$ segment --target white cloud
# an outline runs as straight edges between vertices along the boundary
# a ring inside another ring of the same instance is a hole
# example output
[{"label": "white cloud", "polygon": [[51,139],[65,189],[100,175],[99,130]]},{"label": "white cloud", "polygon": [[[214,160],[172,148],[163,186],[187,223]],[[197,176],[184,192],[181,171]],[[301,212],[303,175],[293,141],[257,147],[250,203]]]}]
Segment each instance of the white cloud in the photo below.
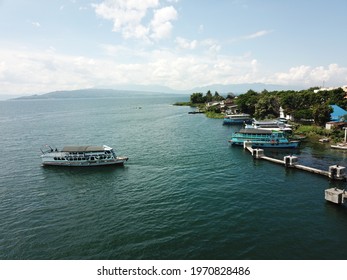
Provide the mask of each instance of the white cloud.
[{"label": "white cloud", "polygon": [[[173,27],[171,22],[177,18],[177,11],[173,6],[169,6],[161,8],[159,0],[105,0],[98,4],[93,4],[92,7],[94,8],[97,15],[105,19],[113,21],[113,32],[120,32],[125,39],[133,38],[140,39],[147,41],[151,39],[158,40],[165,38],[169,36]],[[152,16],[149,11],[153,12],[153,17],[148,22],[148,17]]]},{"label": "white cloud", "polygon": [[273,30],[262,30],[257,32],[256,32],[252,34],[244,36],[244,37],[241,38],[245,39],[253,39],[257,38],[262,37],[269,34],[273,32]]},{"label": "white cloud", "polygon": [[202,41],[201,44],[202,45],[208,48],[208,51],[211,53],[215,53],[220,51],[221,49],[221,45],[218,43],[219,42],[213,39],[206,39]]},{"label": "white cloud", "polygon": [[299,66],[290,68],[287,72],[276,73],[267,79],[268,82],[280,84],[291,85],[319,86],[323,84],[323,81],[326,85],[333,86],[339,86],[343,85],[347,83],[347,67],[341,67],[336,64],[331,64],[326,67],[320,66],[315,67],[304,65]]},{"label": "white cloud", "polygon": [[[307,87],[321,85],[324,80],[326,86],[337,86],[347,84],[347,68],[334,64],[326,66],[312,67],[304,65],[290,68],[285,72],[264,74],[256,58],[248,53],[241,56],[230,56],[206,52],[200,55],[190,53],[186,54],[181,50],[160,49],[148,51],[129,48],[125,46],[117,46],[103,45],[102,49],[111,56],[102,59],[82,56],[73,56],[61,54],[53,48],[42,51],[22,50],[24,48],[0,49],[0,82],[1,94],[29,94],[51,92],[49,91],[98,87],[110,87],[117,88],[117,85],[134,84],[145,85],[158,84],[176,89],[187,89],[212,84],[227,84],[261,82],[286,85],[300,85]],[[134,62],[129,62],[130,57],[135,57]]]},{"label": "white cloud", "polygon": [[154,15],[152,20],[150,24],[151,30],[152,32],[151,37],[155,39],[160,39],[168,37],[171,33],[172,27],[171,21],[176,20],[177,16],[177,12],[175,8],[173,6],[169,6],[154,11]]},{"label": "white cloud", "polygon": [[34,21],[30,23],[33,25],[33,26],[38,28],[42,26],[41,25],[39,22]]},{"label": "white cloud", "polygon": [[271,30],[261,30],[254,33],[247,35],[230,39],[229,42],[232,43],[246,40],[250,40],[258,38],[263,37],[275,31]]},{"label": "white cloud", "polygon": [[181,37],[177,37],[175,40],[175,41],[179,48],[184,49],[194,50],[197,46],[198,43],[197,40],[194,40],[190,41],[186,39]]}]

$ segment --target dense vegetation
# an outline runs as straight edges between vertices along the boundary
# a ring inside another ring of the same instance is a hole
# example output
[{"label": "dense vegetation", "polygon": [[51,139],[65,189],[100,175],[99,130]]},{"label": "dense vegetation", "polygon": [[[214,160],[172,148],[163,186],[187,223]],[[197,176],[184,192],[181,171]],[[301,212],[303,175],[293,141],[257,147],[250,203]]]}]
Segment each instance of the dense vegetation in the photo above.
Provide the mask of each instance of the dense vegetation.
[{"label": "dense vegetation", "polygon": [[[285,113],[293,116],[295,120],[310,119],[314,120],[314,123],[321,126],[330,120],[330,116],[332,109],[329,105],[335,104],[345,109],[347,108],[347,99],[345,99],[346,93],[340,88],[328,91],[322,91],[314,92],[314,90],[319,88],[310,88],[310,89],[299,91],[274,91],[270,92],[266,90],[259,93],[252,90],[240,95],[236,98],[231,94],[226,97],[233,99],[241,112],[250,114],[251,115],[258,119],[269,119],[278,117],[280,114],[280,106],[284,109]],[[224,97],[215,92],[214,96],[209,90],[205,95],[202,93],[193,93],[190,97],[190,102],[175,105],[183,105],[198,106],[205,103],[215,101],[221,101],[225,99]],[[206,110],[217,114],[221,113],[219,108],[211,106]]]},{"label": "dense vegetation", "polygon": [[191,103],[196,104],[207,103],[205,102],[220,101],[224,100],[226,99],[222,96],[216,91],[214,95],[212,95],[211,91],[208,91],[204,96],[203,93],[193,93],[190,97],[190,99]]},{"label": "dense vegetation", "polygon": [[316,125],[323,125],[330,120],[330,116],[332,109],[329,105],[335,104],[345,109],[347,106],[347,100],[344,98],[346,94],[341,88],[329,91],[322,91],[314,92],[315,88],[311,88],[307,90],[297,91],[277,91],[269,92],[265,90],[260,93],[250,90],[246,93],[238,96],[235,101],[241,111],[252,115],[257,118],[261,119],[277,117],[279,116],[280,107],[282,107],[287,114],[291,114],[296,120],[305,119],[313,119]]},{"label": "dense vegetation", "polygon": [[[296,133],[306,135],[310,137],[329,137],[335,141],[343,137],[343,131],[338,129],[326,130],[323,126],[329,121],[332,110],[331,105],[335,104],[346,110],[347,104],[346,94],[342,88],[326,91],[313,92],[319,88],[311,88],[306,90],[296,91],[291,90],[287,91],[274,91],[270,92],[264,89],[261,93],[250,90],[236,97],[231,93],[225,98],[217,93],[216,91],[214,95],[209,91],[204,95],[203,93],[193,93],[190,97],[190,102],[186,102],[178,105],[186,105],[198,107],[201,110],[205,110],[207,116],[214,118],[222,118],[223,116],[219,106],[205,106],[206,102],[221,101],[227,98],[232,99],[237,106],[240,112],[247,113],[258,119],[271,119],[279,117],[280,113],[280,107],[282,107],[286,115],[292,115],[295,121],[310,120],[314,120],[314,125],[303,125],[297,126]],[[347,121],[347,115],[343,118]]]}]

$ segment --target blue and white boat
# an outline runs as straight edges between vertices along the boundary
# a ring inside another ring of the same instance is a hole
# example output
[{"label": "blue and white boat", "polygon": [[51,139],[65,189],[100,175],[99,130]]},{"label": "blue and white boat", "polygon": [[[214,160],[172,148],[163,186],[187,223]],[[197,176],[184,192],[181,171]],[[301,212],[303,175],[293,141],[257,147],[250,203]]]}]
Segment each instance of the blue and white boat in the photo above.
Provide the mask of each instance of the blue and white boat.
[{"label": "blue and white boat", "polygon": [[101,146],[66,146],[60,151],[51,147],[47,145],[40,149],[42,153],[41,157],[43,166],[51,165],[58,166],[76,166],[80,167],[89,166],[116,165],[123,165],[128,159],[128,157],[116,156],[114,150],[110,147],[105,145]]},{"label": "blue and white boat", "polygon": [[251,115],[242,113],[243,114],[237,114],[227,115],[225,116],[223,121],[223,125],[240,125],[248,123],[249,125],[252,121]]},{"label": "blue and white boat", "polygon": [[284,132],[278,131],[273,131],[262,129],[246,128],[239,131],[240,132],[235,132],[232,137],[229,141],[232,145],[238,145],[242,146],[245,141],[251,142],[253,148],[298,148],[300,141],[291,141],[287,139]]}]

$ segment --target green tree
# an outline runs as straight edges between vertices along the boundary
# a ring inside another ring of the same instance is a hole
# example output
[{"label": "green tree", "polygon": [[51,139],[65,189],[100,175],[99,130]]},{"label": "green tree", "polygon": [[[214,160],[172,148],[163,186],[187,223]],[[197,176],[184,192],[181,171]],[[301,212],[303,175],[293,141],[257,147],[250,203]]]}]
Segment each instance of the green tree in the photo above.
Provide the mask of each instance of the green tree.
[{"label": "green tree", "polygon": [[300,93],[292,91],[285,91],[287,92],[282,92],[279,94],[280,102],[280,103],[282,107],[286,112],[287,114],[291,114],[299,108],[303,108],[304,102],[303,96]]},{"label": "green tree", "polygon": [[229,94],[228,92],[226,99],[234,99],[235,97],[235,93],[234,95],[231,91]]},{"label": "green tree", "polygon": [[253,115],[255,111],[255,105],[258,101],[259,95],[258,93],[252,90],[249,90],[247,93],[239,95],[236,99],[235,97],[235,102],[241,112],[251,114],[249,115]]},{"label": "green tree", "polygon": [[221,101],[225,99],[222,95],[221,97],[217,91],[215,91],[215,93],[213,97],[213,101]]},{"label": "green tree", "polygon": [[205,98],[205,102],[211,102],[213,99],[212,95],[210,90],[208,90],[208,92],[206,94]]},{"label": "green tree", "polygon": [[331,106],[329,104],[325,103],[326,104],[320,104],[314,105],[312,110],[313,112],[313,117],[316,124],[321,126],[325,125],[326,122],[330,121],[330,117],[333,110]]},{"label": "green tree", "polygon": [[329,103],[330,105],[334,105],[334,104],[338,105],[342,107],[344,107],[346,106],[346,102],[345,98],[346,94],[343,90],[342,88],[337,88],[339,89],[336,89],[329,91]]},{"label": "green tree", "polygon": [[190,97],[190,99],[191,103],[195,104],[204,103],[205,101],[205,100],[202,93],[193,93]]},{"label": "green tree", "polygon": [[300,109],[302,110],[297,110],[293,112],[293,116],[295,120],[306,119],[312,119],[314,118],[313,114],[313,110],[311,109]]},{"label": "green tree", "polygon": [[257,103],[255,105],[255,116],[258,118],[262,119],[266,118],[271,115],[272,116],[279,116],[279,112],[280,104],[279,99],[276,95],[270,94],[261,94],[260,98],[259,98]]}]

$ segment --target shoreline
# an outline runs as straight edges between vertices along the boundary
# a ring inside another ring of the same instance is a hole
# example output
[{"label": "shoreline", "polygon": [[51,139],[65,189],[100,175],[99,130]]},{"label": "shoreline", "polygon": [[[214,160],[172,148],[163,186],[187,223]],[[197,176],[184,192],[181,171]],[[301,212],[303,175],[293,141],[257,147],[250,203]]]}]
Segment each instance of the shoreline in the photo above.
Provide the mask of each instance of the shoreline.
[{"label": "shoreline", "polygon": [[[318,143],[321,138],[326,138],[330,140],[326,143],[319,143],[321,144],[325,144],[324,147],[329,146],[329,149],[331,144],[335,144],[339,143],[343,141],[342,135],[333,135],[338,133],[328,130],[322,127],[315,125],[309,125],[301,124],[293,122],[293,135],[301,135],[305,137],[301,141],[309,142],[313,144]],[[207,118],[218,119],[223,119],[225,115],[224,113],[219,113],[212,111],[206,111],[206,104],[195,104],[191,102],[175,102],[172,106],[188,106],[192,108],[199,108],[199,111],[204,114]]]}]

